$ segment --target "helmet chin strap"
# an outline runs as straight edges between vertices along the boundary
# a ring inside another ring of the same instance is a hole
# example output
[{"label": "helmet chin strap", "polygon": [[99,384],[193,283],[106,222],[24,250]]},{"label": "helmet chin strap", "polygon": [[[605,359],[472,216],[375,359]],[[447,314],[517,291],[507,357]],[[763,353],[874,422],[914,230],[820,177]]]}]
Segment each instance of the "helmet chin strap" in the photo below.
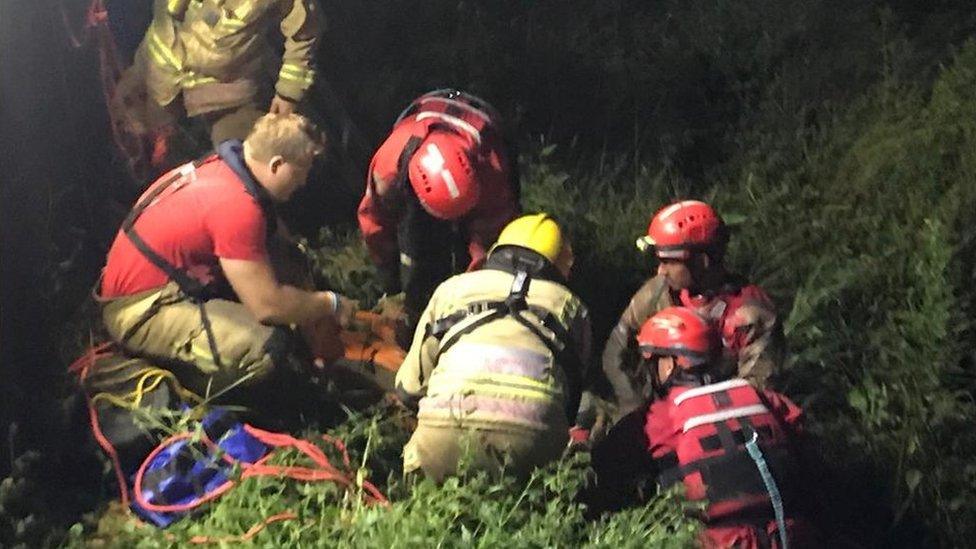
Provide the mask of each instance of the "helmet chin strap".
[{"label": "helmet chin strap", "polygon": [[674,386],[694,387],[712,384],[715,381],[712,374],[701,365],[686,369],[680,367],[676,365],[672,370],[668,378],[662,382],[656,374],[652,376],[652,387],[658,396],[663,398]]}]

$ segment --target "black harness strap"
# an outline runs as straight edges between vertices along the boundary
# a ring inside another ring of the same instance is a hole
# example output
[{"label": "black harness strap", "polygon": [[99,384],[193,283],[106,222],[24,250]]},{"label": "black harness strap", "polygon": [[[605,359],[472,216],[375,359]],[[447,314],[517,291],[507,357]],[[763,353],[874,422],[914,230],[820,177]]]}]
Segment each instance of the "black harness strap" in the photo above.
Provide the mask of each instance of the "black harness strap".
[{"label": "black harness strap", "polygon": [[[478,302],[429,324],[427,328],[427,335],[439,340],[457,324],[474,315],[482,315],[456,331],[441,343],[437,355],[443,354],[464,336],[490,323],[503,318],[510,317],[528,330],[549,349],[558,363],[562,365],[567,381],[566,416],[571,423],[575,420],[581,396],[582,370],[583,364],[581,358],[569,346],[570,334],[548,310],[540,314],[530,308],[526,299],[531,279],[527,269],[516,270],[509,296],[504,301],[492,302]],[[531,310],[539,320],[538,324],[523,315],[526,310]],[[539,323],[553,334],[549,337],[538,327]]]},{"label": "black harness strap", "polygon": [[[187,175],[185,171],[181,169],[159,184],[133,207],[123,224],[122,230],[139,252],[149,261],[164,272],[194,304],[198,306],[212,356],[218,368],[223,368],[212,326],[204,304],[207,296],[207,288],[185,270],[173,265],[158,254],[143,240],[134,227],[136,221],[144,212],[162,193]],[[134,333],[159,311],[163,304],[156,301],[123,335],[119,344],[124,345]],[[210,157],[192,162],[193,171],[206,162]]]},{"label": "black harness strap", "polygon": [[426,136],[412,135],[406,142],[400,154],[397,164],[397,172],[392,187],[401,192],[405,191],[408,186],[407,181],[409,176],[408,171],[409,163],[414,154],[416,153]]}]

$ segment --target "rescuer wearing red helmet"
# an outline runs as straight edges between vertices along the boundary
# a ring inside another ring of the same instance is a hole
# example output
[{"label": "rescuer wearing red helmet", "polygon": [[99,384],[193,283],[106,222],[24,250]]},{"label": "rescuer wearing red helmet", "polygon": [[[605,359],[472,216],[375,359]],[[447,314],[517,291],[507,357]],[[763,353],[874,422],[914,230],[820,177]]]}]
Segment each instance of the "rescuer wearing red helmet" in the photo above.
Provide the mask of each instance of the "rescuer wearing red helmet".
[{"label": "rescuer wearing red helmet", "polygon": [[813,514],[800,508],[810,502],[801,492],[804,486],[797,446],[801,432],[802,410],[784,396],[770,390],[759,390],[743,379],[730,379],[720,363],[722,345],[713,323],[687,307],[667,307],[644,322],[636,338],[642,359],[640,367],[647,371],[659,398],[624,417],[593,450],[593,465],[597,475],[597,486],[591,494],[591,504],[608,511],[640,500],[641,485],[648,480],[665,488],[681,481],[688,499],[706,504],[692,513],[707,526],[699,541],[706,547],[800,547],[813,545],[813,529],[802,517]]},{"label": "rescuer wearing red helmet", "polygon": [[474,96],[454,89],[432,91],[413,101],[397,119],[390,134],[374,155],[367,176],[366,190],[358,211],[359,224],[372,259],[379,269],[384,291],[388,294],[404,292],[407,329],[399,331],[408,336],[437,284],[460,270],[478,268],[484,260],[487,247],[493,243],[504,226],[518,214],[518,184],[502,134],[499,115],[490,105]]},{"label": "rescuer wearing red helmet", "polygon": [[645,282],[633,297],[607,341],[602,359],[603,370],[613,389],[618,418],[635,409],[652,396],[650,375],[636,366],[639,362],[634,343],[638,329],[648,317],[667,306],[680,305],[693,309],[713,324],[722,342],[722,361],[732,374],[745,379],[761,389],[778,369],[781,360],[782,340],[773,304],[763,290],[726,271],[724,258],[728,237],[727,227],[711,206],[701,201],[687,200],[669,205],[655,213],[646,232],[637,242],[639,250],[653,253],[659,262],[656,275]]}]

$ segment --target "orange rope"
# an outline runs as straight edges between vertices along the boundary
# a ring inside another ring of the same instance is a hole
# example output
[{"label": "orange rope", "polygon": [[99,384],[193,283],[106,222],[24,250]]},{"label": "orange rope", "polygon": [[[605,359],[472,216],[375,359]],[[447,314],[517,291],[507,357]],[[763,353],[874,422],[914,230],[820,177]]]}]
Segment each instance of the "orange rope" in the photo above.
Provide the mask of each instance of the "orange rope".
[{"label": "orange rope", "polygon": [[108,12],[103,0],[91,0],[80,35],[73,30],[63,5],[59,6],[64,27],[70,43],[76,49],[84,46],[89,42],[92,32],[95,32],[98,44],[99,66],[99,73],[104,101],[110,123],[113,140],[117,148],[124,156],[131,174],[138,179],[137,167],[147,156],[146,146],[141,137],[126,131],[125,125],[111,107],[111,102],[115,95],[116,84],[121,77],[123,70],[114,37],[109,26]]},{"label": "orange rope", "polygon": [[298,515],[291,511],[286,511],[269,517],[254,525],[243,534],[236,536],[227,536],[218,538],[200,535],[191,537],[188,543],[199,544],[209,544],[230,543],[243,542],[248,541],[270,524],[277,522],[297,519]]},{"label": "orange rope", "polygon": [[[269,454],[253,463],[249,463],[237,460],[225,453],[221,456],[228,464],[239,464],[241,468],[241,479],[268,476],[285,477],[307,482],[332,481],[347,488],[356,485],[350,475],[335,468],[321,449],[310,441],[299,439],[286,434],[270,432],[245,424],[244,430],[259,441],[275,448],[293,447],[310,459],[317,467],[267,465]],[[146,470],[155,457],[171,443],[192,438],[192,433],[181,433],[168,438],[153,450],[140,466],[135,476],[133,492],[136,503],[148,511],[165,513],[189,511],[207,502],[215,500],[231,489],[237,482],[228,480],[210,492],[191,502],[180,504],[159,505],[146,501],[143,495],[142,482]],[[387,499],[371,482],[363,480],[362,486],[366,493],[366,502],[372,504],[376,503],[386,506],[390,505]],[[344,444],[340,440],[322,434],[324,441],[330,443],[341,452],[343,463],[347,470],[351,469],[348,453]],[[201,441],[213,450],[218,448],[216,444],[204,436]]]},{"label": "orange rope", "polygon": [[[113,468],[120,494],[120,499],[125,509],[129,507],[129,498],[128,491],[118,454],[114,447],[101,430],[96,408],[87,391],[84,391],[89,415],[89,420],[92,432],[98,444],[109,457],[113,465]],[[97,360],[113,355],[113,351],[107,350],[113,347],[113,342],[107,342],[100,345],[90,347],[85,354],[80,357],[68,367],[68,371],[78,375],[79,384],[83,383],[90,371],[94,366]]]}]

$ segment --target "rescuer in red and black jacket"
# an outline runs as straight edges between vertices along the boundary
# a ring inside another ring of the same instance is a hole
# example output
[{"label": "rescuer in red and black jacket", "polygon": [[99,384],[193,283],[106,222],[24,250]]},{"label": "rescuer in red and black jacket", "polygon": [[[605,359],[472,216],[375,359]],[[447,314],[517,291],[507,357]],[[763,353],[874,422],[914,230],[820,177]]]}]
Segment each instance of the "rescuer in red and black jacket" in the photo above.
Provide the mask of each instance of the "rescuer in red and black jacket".
[{"label": "rescuer in red and black jacket", "polygon": [[693,513],[706,525],[700,541],[704,547],[800,547],[813,545],[813,529],[804,517],[810,515],[800,508],[809,500],[801,495],[803,473],[797,444],[801,433],[802,410],[786,397],[770,390],[758,390],[745,380],[727,377],[717,365],[721,344],[712,324],[689,308],[669,307],[652,316],[641,328],[637,338],[644,368],[650,373],[658,399],[623,418],[593,450],[593,465],[597,475],[598,499],[606,509],[639,499],[642,481],[653,480],[664,488],[682,482],[688,499],[703,502],[704,508]]},{"label": "rescuer in red and black jacket", "polygon": [[365,193],[358,210],[359,225],[371,257],[379,269],[384,291],[388,294],[403,292],[407,324],[401,331],[408,338],[435,287],[454,273],[480,267],[490,246],[507,223],[519,213],[517,176],[513,168],[513,158],[503,137],[499,115],[489,104],[470,94],[448,89],[430,92],[413,101],[398,117],[390,134],[376,152],[369,167]]},{"label": "rescuer in red and black jacket", "polygon": [[[614,421],[625,416],[653,398],[651,374],[639,367],[640,359],[635,337],[642,324],[655,313],[667,307],[680,305],[694,310],[709,321],[721,337],[721,365],[732,375],[745,379],[758,388],[763,389],[779,371],[784,351],[782,332],[773,303],[761,288],[726,270],[724,258],[728,240],[727,226],[710,205],[700,201],[686,200],[671,204],[661,209],[652,217],[646,234],[637,240],[639,249],[654,256],[658,263],[655,276],[647,279],[634,295],[609,336],[602,355],[602,372],[613,393],[605,396],[616,408]],[[585,440],[596,412],[593,394],[588,392],[584,397],[578,420],[579,439]]]}]

